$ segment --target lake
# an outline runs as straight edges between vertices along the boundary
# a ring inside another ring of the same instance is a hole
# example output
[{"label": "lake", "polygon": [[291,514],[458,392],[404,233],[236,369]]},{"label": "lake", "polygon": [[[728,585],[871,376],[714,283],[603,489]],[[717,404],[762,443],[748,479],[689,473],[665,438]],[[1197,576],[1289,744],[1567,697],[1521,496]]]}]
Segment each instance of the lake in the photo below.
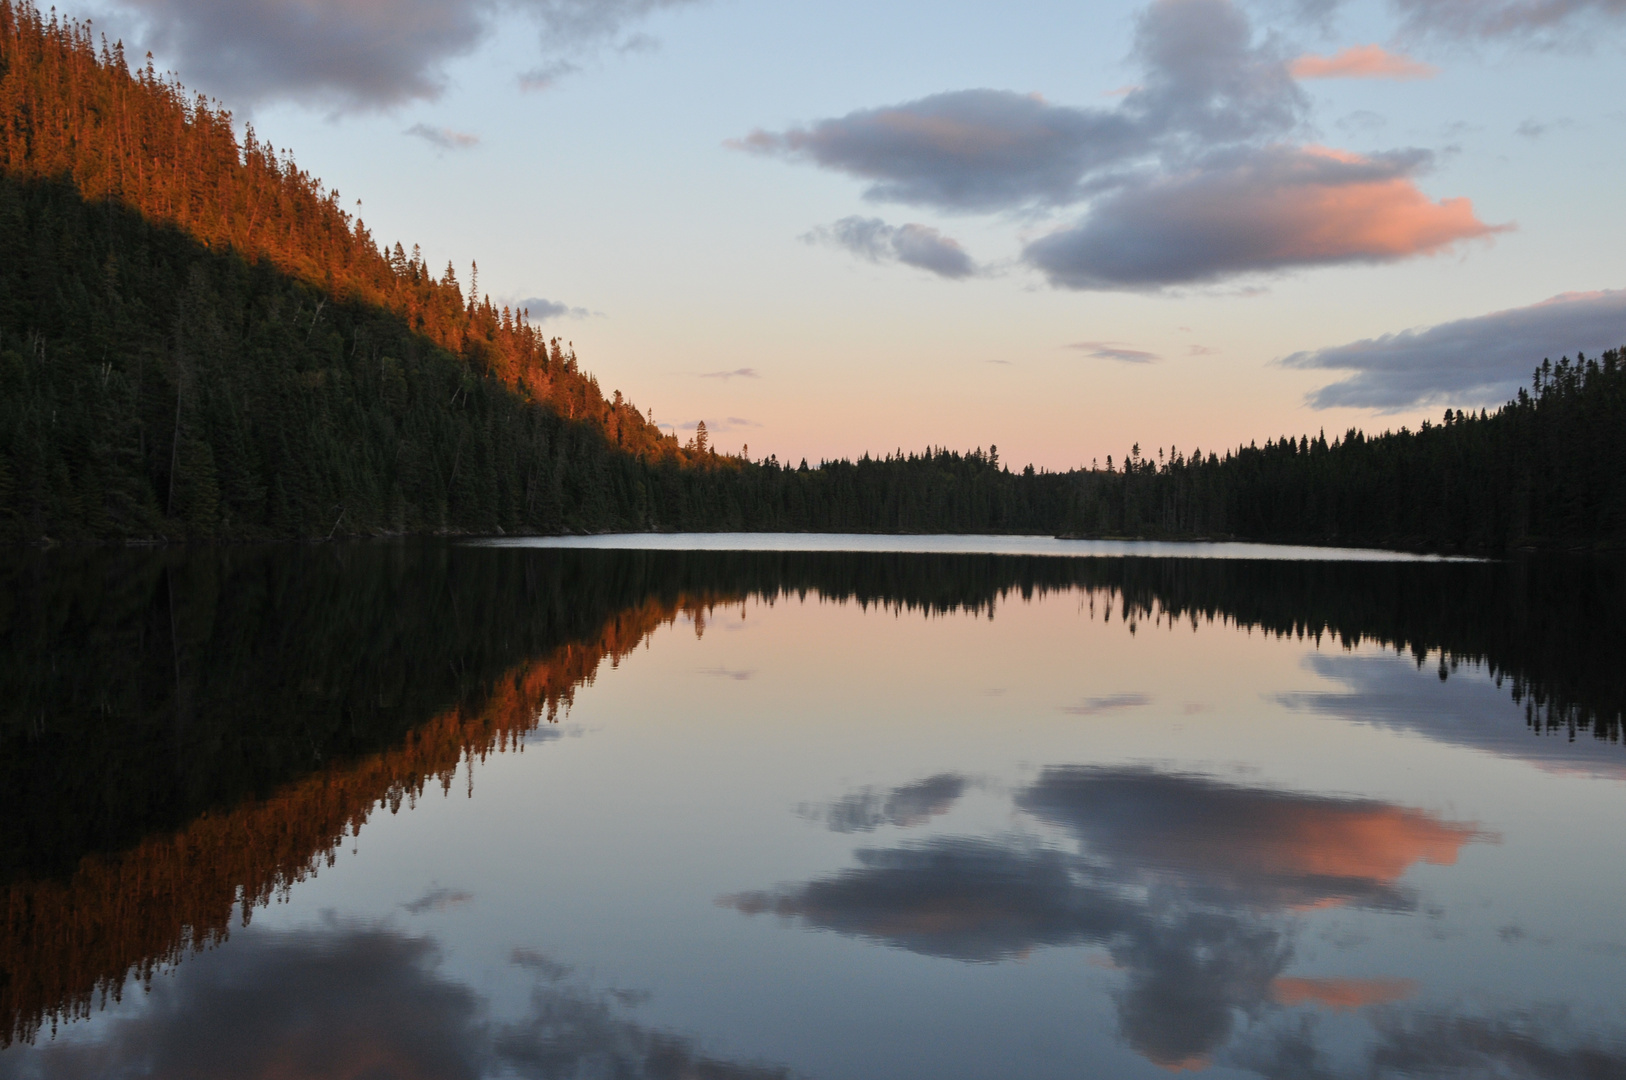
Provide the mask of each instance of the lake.
[{"label": "lake", "polygon": [[7,912],[0,944],[0,1076],[21,1078],[1136,1077],[1186,1070],[1227,1077],[1626,1077],[1626,565],[1602,559],[1436,560],[1373,552],[979,537],[668,537],[14,552],[0,572],[0,864]]}]

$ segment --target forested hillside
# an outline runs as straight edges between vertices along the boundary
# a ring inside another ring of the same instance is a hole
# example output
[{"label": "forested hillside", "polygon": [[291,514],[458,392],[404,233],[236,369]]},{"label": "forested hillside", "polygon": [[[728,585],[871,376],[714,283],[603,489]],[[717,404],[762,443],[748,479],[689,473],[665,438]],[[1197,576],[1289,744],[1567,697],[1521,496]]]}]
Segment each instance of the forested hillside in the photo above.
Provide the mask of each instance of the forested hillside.
[{"label": "forested hillside", "polygon": [[14,0],[0,0],[0,534],[13,539],[304,536],[339,533],[640,528],[655,525],[639,487],[649,462],[728,464],[680,447],[617,392],[608,399],[569,353],[516,313],[464,292],[450,267],[437,279],[417,253],[383,249],[320,182],[248,134],[239,146],[228,113],[146,68],[131,76],[121,50]]}]

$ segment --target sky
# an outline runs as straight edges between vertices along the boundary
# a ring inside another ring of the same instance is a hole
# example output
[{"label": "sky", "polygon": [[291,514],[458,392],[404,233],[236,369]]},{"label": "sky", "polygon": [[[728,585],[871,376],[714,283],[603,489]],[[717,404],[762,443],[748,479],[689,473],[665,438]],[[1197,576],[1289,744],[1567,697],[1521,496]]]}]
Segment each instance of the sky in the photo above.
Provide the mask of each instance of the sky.
[{"label": "sky", "polygon": [[1382,430],[1508,400],[1541,360],[1626,345],[1626,203],[1618,195],[1626,143],[1626,0],[1098,0],[1094,2],[667,0],[95,0],[63,8],[215,98],[339,192],[379,240],[421,249],[498,303],[526,307],[547,332],[573,342],[585,368],[685,437],[704,419],[717,447],[791,462],[934,447],[998,447],[1003,462],[1065,470],[1140,449],[1218,450],[1285,434]]}]

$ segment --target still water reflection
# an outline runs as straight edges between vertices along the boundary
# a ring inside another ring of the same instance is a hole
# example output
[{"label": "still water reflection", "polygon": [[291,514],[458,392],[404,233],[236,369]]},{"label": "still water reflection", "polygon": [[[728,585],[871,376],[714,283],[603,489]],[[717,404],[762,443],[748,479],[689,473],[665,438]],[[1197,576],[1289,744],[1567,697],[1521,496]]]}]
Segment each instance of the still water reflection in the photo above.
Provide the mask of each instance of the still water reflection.
[{"label": "still water reflection", "polygon": [[28,554],[0,573],[0,874],[0,1077],[763,1077],[1160,1075],[1170,1068],[1239,1076],[1626,1076],[1625,749],[1621,745],[1626,574],[1598,561],[1474,564],[1095,558],[913,553],[548,550],[376,546],[303,549]]}]

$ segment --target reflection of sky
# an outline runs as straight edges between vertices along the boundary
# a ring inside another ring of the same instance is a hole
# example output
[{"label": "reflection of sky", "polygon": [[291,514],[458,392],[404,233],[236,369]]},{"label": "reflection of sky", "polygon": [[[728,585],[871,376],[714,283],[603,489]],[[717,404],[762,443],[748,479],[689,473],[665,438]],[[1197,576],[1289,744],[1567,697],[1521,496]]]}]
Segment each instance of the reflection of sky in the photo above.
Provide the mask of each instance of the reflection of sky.
[{"label": "reflection of sky", "polygon": [[[1166,627],[1092,618],[1078,596],[1057,594],[982,615],[925,616],[788,598],[728,615],[746,634],[670,627],[579,691],[570,719],[588,733],[465,764],[480,777],[369,821],[328,866],[216,950],[191,958],[44,1050],[0,1051],[0,1076],[116,1075],[116,1058],[164,1064],[126,1075],[201,1075],[225,1016],[243,1039],[236,1075],[261,1076],[267,1046],[288,1049],[288,1075],[328,1076],[318,1059],[349,1062],[350,1043],[386,1045],[402,1027],[436,1040],[438,1076],[579,1076],[658,1075],[657,1058],[709,1076],[759,1076],[758,1061],[811,1077],[1147,1076],[1204,1062],[1271,1077],[1622,1076],[1626,1058],[1609,1040],[1626,1028],[1618,907],[1626,858],[1621,784],[1472,751],[1475,716],[1506,716],[1507,747],[1561,745],[1529,734],[1504,691],[1467,669],[1445,682],[1382,656],[1326,654],[1304,666],[1307,643],[1216,625]],[[1066,707],[1134,691],[1140,706],[1079,716]],[[1360,704],[1357,691],[1386,687],[1386,714]]]},{"label": "reflection of sky", "polygon": [[527,1011],[516,1021],[495,1021],[483,996],[440,971],[440,953],[435,941],[389,928],[332,923],[291,933],[245,935],[229,947],[198,956],[155,984],[141,1012],[118,1020],[95,1042],[51,1043],[10,1056],[0,1074],[44,1080],[146,1076],[177,1080],[275,1080],[291,1077],[314,1080],[467,1080],[496,1075],[518,1078],[614,1077],[618,1080],[767,1080],[787,1074],[781,1069],[710,1059],[682,1036],[646,1027],[627,1017],[616,992],[601,993],[561,982],[569,971],[531,954],[517,951],[513,962],[536,973]]},{"label": "reflection of sky", "polygon": [[[1345,904],[1397,910],[1415,906],[1397,882],[1415,862],[1453,863],[1461,845],[1481,837],[1474,827],[1377,800],[1326,797],[1221,783],[1205,777],[1134,768],[1052,767],[1014,797],[1015,806],[1078,837],[1079,854],[1016,839],[944,837],[887,849],[859,849],[854,868],[775,891],[737,894],[723,901],[748,915],[765,913],[930,956],[973,962],[1010,961],[1045,946],[1103,945],[1128,979],[1117,1000],[1122,1033],[1129,1043],[1159,1065],[1197,1064],[1214,1054],[1230,1038],[1237,1014],[1255,1015],[1272,1002],[1350,1008],[1406,996],[1411,987],[1399,980],[1280,979],[1294,952],[1290,933],[1275,915],[1296,909]],[[933,777],[927,784],[946,789],[946,777]]]},{"label": "reflection of sky", "polygon": [[1626,755],[1619,743],[1597,738],[1584,730],[1571,740],[1566,733],[1536,733],[1528,727],[1522,706],[1513,701],[1508,687],[1499,687],[1476,670],[1464,669],[1442,681],[1432,664],[1420,668],[1404,658],[1389,655],[1312,653],[1305,661],[1311,672],[1342,686],[1337,690],[1280,694],[1279,701],[1290,708],[1412,732],[1434,740],[1530,762],[1553,769],[1626,777]]}]

